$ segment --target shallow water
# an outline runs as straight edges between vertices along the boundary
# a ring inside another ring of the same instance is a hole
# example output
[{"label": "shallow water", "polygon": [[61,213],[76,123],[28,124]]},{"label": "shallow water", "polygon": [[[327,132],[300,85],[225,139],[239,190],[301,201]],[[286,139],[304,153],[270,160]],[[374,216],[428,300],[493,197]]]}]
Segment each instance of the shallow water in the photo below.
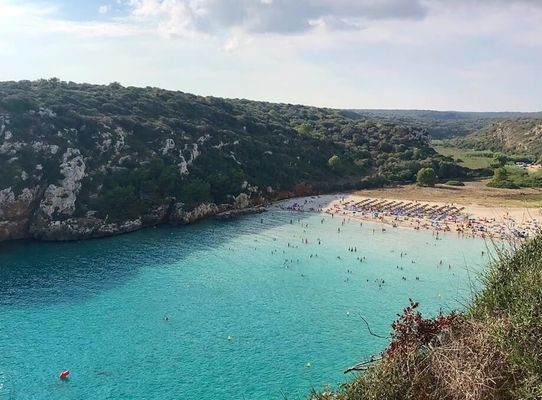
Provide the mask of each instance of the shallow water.
[{"label": "shallow water", "polygon": [[[73,243],[19,243],[0,246],[0,399],[284,399],[302,399],[313,388],[341,383],[347,379],[342,370],[383,350],[387,341],[369,335],[359,314],[370,322],[372,330],[383,335],[389,333],[391,322],[411,298],[421,302],[423,311],[429,314],[463,307],[469,300],[478,270],[488,261],[480,255],[486,244],[481,239],[460,239],[448,234],[436,241],[431,233],[389,228],[383,233],[379,225],[356,221],[343,222],[337,217],[275,211],[226,222],[209,221],[186,227],[151,229],[113,238]],[[61,382],[56,375],[65,368],[72,370],[68,381]],[[357,252],[347,251],[356,245]]]}]

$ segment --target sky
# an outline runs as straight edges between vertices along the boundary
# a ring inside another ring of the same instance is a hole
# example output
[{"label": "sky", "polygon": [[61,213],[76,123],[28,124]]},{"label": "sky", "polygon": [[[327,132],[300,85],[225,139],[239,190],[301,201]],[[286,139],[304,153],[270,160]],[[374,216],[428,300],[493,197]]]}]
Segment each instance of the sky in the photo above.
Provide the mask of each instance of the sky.
[{"label": "sky", "polygon": [[95,83],[118,82],[127,86],[153,86],[197,94],[343,108],[428,109],[468,111],[542,111],[542,0],[84,0],[0,0],[0,81],[56,77],[68,81]]}]

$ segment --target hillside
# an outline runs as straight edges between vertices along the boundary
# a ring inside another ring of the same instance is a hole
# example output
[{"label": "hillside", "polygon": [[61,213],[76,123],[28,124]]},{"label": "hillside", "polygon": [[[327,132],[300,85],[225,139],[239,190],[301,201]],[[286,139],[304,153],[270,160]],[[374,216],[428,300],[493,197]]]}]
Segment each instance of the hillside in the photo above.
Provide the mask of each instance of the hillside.
[{"label": "hillside", "polygon": [[314,393],[309,397],[313,400],[362,400],[393,399],[460,400],[467,399],[478,400],[489,399],[500,400],[517,399],[534,400],[542,398],[542,236],[525,243],[516,253],[500,252],[500,260],[493,265],[485,275],[483,280],[485,288],[475,296],[470,309],[463,314],[440,315],[433,319],[424,319],[417,309],[417,303],[412,302],[392,325],[391,342],[379,361],[359,364],[355,369],[366,371],[347,384],[337,393],[330,392]]},{"label": "hillside", "polygon": [[528,118],[517,118],[498,122],[494,122],[488,126],[461,139],[457,140],[458,145],[475,149],[498,151],[508,153],[532,155],[538,158],[542,155],[542,119]]},{"label": "hillside", "polygon": [[350,110],[354,115],[358,115],[362,118],[372,118],[391,123],[411,125],[425,129],[434,139],[444,139],[456,137],[462,137],[479,130],[495,122],[513,118],[542,118],[542,112],[534,113],[508,112],[468,112],[446,111],[422,110]]},{"label": "hillside", "polygon": [[27,238],[63,240],[95,237],[130,231],[162,223],[187,223],[232,207],[245,207],[251,203],[285,196],[293,191],[303,195],[311,190],[318,192],[380,185],[393,181],[412,181],[420,167],[431,165],[442,179],[465,175],[465,170],[449,159],[437,154],[430,146],[430,139],[424,130],[402,125],[350,117],[341,111],[301,106],[204,97],[154,88],[123,87],[117,83],[103,86],[53,80],[0,82],[0,240]]}]

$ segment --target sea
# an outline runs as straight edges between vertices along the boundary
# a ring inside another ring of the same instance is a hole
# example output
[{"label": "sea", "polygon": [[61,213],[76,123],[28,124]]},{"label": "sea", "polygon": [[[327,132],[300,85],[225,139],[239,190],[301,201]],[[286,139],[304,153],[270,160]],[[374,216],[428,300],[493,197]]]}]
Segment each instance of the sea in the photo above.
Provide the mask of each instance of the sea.
[{"label": "sea", "polygon": [[[356,375],[343,373],[347,367],[380,354],[387,347],[392,322],[413,299],[425,316],[465,309],[480,286],[480,274],[488,263],[488,246],[484,240],[398,228],[336,216],[276,210],[227,221],[209,220],[183,227],[162,227],[109,238],[65,243],[25,242],[4,243],[0,247],[0,400],[165,399],[224,400],[305,399],[311,390],[335,389]],[[60,380],[58,374],[69,369],[69,379]]]}]

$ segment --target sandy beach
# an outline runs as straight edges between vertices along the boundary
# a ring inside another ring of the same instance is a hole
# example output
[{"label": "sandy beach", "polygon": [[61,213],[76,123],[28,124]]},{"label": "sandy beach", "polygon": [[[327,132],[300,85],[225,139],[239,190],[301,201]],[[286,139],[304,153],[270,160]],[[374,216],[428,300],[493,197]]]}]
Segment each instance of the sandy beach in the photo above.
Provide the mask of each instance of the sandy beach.
[{"label": "sandy beach", "polygon": [[362,221],[370,221],[383,224],[382,229],[404,227],[419,230],[430,230],[436,232],[447,232],[459,235],[506,239],[517,238],[521,239],[532,237],[540,230],[542,219],[542,209],[535,207],[509,207],[497,206],[493,207],[486,205],[432,201],[404,200],[393,197],[385,197],[363,196],[362,191],[355,194],[341,193],[332,195],[310,196],[285,200],[277,203],[273,206],[285,210],[304,212],[319,212],[335,216],[352,218]]}]

